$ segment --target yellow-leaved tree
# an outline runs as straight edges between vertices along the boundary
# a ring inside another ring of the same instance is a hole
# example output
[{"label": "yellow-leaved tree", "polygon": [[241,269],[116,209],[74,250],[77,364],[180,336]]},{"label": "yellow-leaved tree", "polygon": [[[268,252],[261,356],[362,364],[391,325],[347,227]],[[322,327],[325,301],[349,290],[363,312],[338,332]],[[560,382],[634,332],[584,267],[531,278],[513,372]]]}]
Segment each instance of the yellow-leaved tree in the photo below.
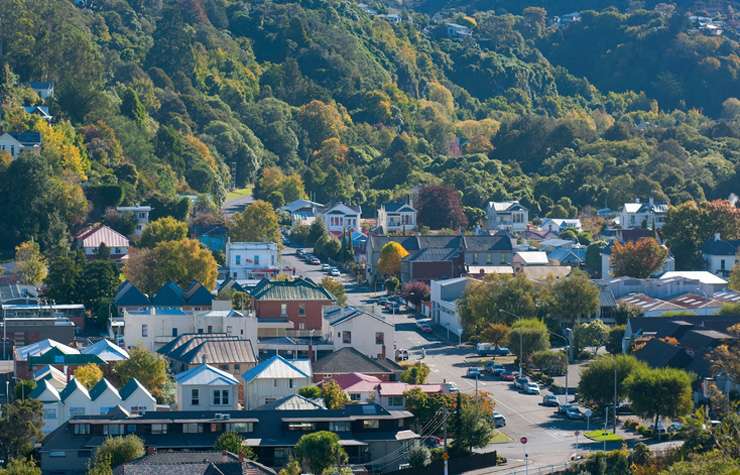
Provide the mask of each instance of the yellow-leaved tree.
[{"label": "yellow-leaved tree", "polygon": [[382,247],[377,265],[377,269],[383,274],[387,276],[397,276],[400,272],[400,265],[403,258],[409,255],[408,251],[400,244],[394,241],[392,241],[387,243]]},{"label": "yellow-leaved tree", "polygon": [[77,367],[74,371],[74,377],[89,390],[103,378],[103,372],[98,365],[91,363]]},{"label": "yellow-leaved tree", "polygon": [[52,125],[41,119],[37,119],[35,126],[41,135],[43,156],[48,160],[56,172],[61,175],[70,174],[81,180],[86,180],[90,165],[89,159],[80,149],[76,144],[76,133],[74,127],[67,121],[62,121],[54,125]]}]

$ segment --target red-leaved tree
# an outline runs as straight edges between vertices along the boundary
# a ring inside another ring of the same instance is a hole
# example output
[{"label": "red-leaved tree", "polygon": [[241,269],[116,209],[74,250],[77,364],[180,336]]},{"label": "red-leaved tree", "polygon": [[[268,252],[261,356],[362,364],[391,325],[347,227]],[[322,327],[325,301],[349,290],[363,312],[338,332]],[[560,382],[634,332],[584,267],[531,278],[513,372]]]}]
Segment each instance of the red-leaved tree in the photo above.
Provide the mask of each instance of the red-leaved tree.
[{"label": "red-leaved tree", "polygon": [[440,229],[445,228],[456,229],[467,225],[467,219],[463,210],[460,194],[455,190],[449,187],[440,185],[428,185],[419,190],[417,198],[414,204],[418,212],[418,222],[432,229]]}]

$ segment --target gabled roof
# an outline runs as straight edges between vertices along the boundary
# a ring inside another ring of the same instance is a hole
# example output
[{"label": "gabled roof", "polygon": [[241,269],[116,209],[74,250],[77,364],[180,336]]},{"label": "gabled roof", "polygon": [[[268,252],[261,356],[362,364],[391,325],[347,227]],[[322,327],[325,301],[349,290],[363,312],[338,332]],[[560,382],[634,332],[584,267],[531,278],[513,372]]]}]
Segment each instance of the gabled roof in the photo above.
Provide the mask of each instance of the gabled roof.
[{"label": "gabled roof", "polygon": [[19,142],[26,146],[32,146],[41,144],[41,133],[34,131],[25,131],[23,132],[10,132],[9,134]]},{"label": "gabled roof", "polygon": [[116,475],[149,475],[153,473],[160,475],[275,475],[275,471],[256,462],[249,460],[242,460],[236,455],[229,452],[215,451],[178,451],[172,452],[160,451],[155,453],[146,455],[140,458],[116,467],[112,472]]},{"label": "gabled roof", "polygon": [[711,238],[704,242],[702,249],[702,252],[707,255],[726,256],[735,256],[740,248],[740,240],[730,240]]},{"label": "gabled roof", "polygon": [[417,210],[406,201],[408,200],[397,200],[386,203],[382,205],[387,213],[413,212]]},{"label": "gabled roof", "polygon": [[231,375],[231,374],[207,364],[202,364],[174,376],[177,384],[190,385],[235,385],[239,384],[238,380]]},{"label": "gabled roof", "polygon": [[400,373],[404,369],[394,362],[388,359],[373,359],[350,347],[346,347],[328,354],[318,359],[313,366],[313,370],[315,374],[332,374],[353,373],[358,372],[368,374],[391,373]]},{"label": "gabled roof", "polygon": [[185,364],[191,364],[200,362],[204,360],[211,364],[246,363],[253,363],[257,361],[251,341],[243,338],[230,338],[228,339],[207,339],[175,359]]},{"label": "gabled roof", "polygon": [[354,373],[340,374],[333,376],[330,379],[336,382],[342,390],[350,392],[370,392],[374,390],[376,386],[382,382],[382,380],[374,376],[355,372]]},{"label": "gabled roof", "polygon": [[253,298],[259,301],[295,301],[318,300],[327,300],[334,301],[335,297],[320,285],[308,278],[299,278],[291,280],[285,280],[281,281],[264,279],[260,281],[252,292]]},{"label": "gabled roof", "polygon": [[285,211],[290,213],[294,213],[299,210],[304,209],[323,208],[325,205],[315,202],[309,200],[299,199],[286,204],[278,210]]},{"label": "gabled roof", "polygon": [[151,303],[148,297],[130,282],[127,280],[120,284],[114,299],[115,306],[149,306]]},{"label": "gabled roof", "polygon": [[718,285],[725,285],[729,282],[707,271],[670,271],[663,274],[660,278],[660,280],[664,280],[676,277],[680,277],[691,280],[697,280],[703,284]]},{"label": "gabled roof", "polygon": [[52,348],[58,348],[63,354],[79,354],[80,352],[74,348],[68,346],[51,339],[45,339],[32,344],[15,349],[16,356],[15,360],[23,361],[27,361],[29,357],[41,356]]},{"label": "gabled roof", "polygon": [[191,306],[208,306],[212,304],[214,298],[211,292],[199,282],[193,279],[184,294],[187,304]]},{"label": "gabled roof", "polygon": [[75,240],[83,247],[90,248],[96,248],[103,244],[109,248],[129,247],[129,240],[124,236],[106,225],[98,223],[87,227],[81,231],[75,236]]},{"label": "gabled roof", "polygon": [[133,394],[139,390],[143,391],[147,395],[153,400],[155,399],[151,394],[136,378],[132,378],[119,392],[121,397],[124,401],[130,397]]},{"label": "gabled roof", "polygon": [[256,379],[293,379],[310,378],[310,375],[300,369],[290,361],[277,354],[267,360],[262,361],[261,363],[247,371],[242,375],[243,379],[248,383]]},{"label": "gabled roof", "polygon": [[[61,397],[59,393],[55,387],[48,381],[44,379],[39,380],[36,386],[27,397],[45,402],[61,401]],[[39,399],[45,392],[49,395],[43,399]]]},{"label": "gabled roof", "polygon": [[270,403],[260,406],[254,410],[270,410],[274,411],[297,410],[326,410],[326,407],[321,399],[310,399],[297,394],[291,394]]},{"label": "gabled roof", "polygon": [[186,304],[184,293],[181,287],[174,282],[170,281],[162,286],[151,299],[153,306],[172,307],[180,307]]},{"label": "gabled roof", "polygon": [[91,354],[99,357],[106,362],[129,360],[129,355],[127,351],[109,340],[103,339],[95,343],[86,347],[81,350],[81,354]]},{"label": "gabled roof", "polygon": [[410,262],[438,262],[454,260],[460,256],[460,249],[438,248],[423,248],[410,254],[403,259],[403,261]]},{"label": "gabled roof", "polygon": [[340,202],[338,203],[324,206],[320,211],[323,214],[333,214],[352,215],[361,214],[361,206],[348,205]]},{"label": "gabled roof", "polygon": [[88,391],[77,379],[73,377],[69,382],[60,395],[62,402],[69,398],[73,393],[78,392],[82,393],[86,398],[90,399],[90,395]]},{"label": "gabled roof", "polygon": [[51,365],[44,365],[33,372],[33,380],[38,381],[44,379],[48,380],[50,377],[59,381],[63,381],[66,386],[66,375],[61,371]]},{"label": "gabled roof", "polygon": [[106,378],[102,378],[89,392],[90,397],[93,401],[97,399],[105,393],[108,392],[113,393],[119,400],[121,397],[117,389]]},{"label": "gabled roof", "polygon": [[29,356],[28,361],[30,365],[54,364],[59,365],[76,365],[93,364],[104,365],[107,363],[96,355],[92,354],[72,353],[67,353],[58,347],[54,347],[37,356]]},{"label": "gabled roof", "polygon": [[515,255],[522,259],[523,262],[528,265],[547,265],[549,262],[548,257],[546,252],[540,251],[520,251],[515,253]]},{"label": "gabled roof", "polygon": [[474,252],[493,251],[511,251],[514,246],[514,241],[510,234],[504,233],[498,233],[494,235],[470,236],[463,236],[463,244],[466,251]]},{"label": "gabled roof", "polygon": [[520,201],[504,201],[502,202],[489,202],[488,206],[497,212],[505,212],[514,210],[519,209],[527,209],[518,202]]},{"label": "gabled roof", "polygon": [[691,362],[691,358],[682,347],[676,345],[672,345],[656,338],[653,338],[642,348],[634,353],[635,358],[646,363],[650,366],[654,368],[670,367],[677,368],[684,368]]},{"label": "gabled roof", "polygon": [[348,307],[331,309],[325,312],[325,318],[329,321],[331,326],[334,326],[345,323],[359,317],[371,318],[389,326],[393,327],[394,325],[385,320],[382,316],[360,310],[355,307]]}]

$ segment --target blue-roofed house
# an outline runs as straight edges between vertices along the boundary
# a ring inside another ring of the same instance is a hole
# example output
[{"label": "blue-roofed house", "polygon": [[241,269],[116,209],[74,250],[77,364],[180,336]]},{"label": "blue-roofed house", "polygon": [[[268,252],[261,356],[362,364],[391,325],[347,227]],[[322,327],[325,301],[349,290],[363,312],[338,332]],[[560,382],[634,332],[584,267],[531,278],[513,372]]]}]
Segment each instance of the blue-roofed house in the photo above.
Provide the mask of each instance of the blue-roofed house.
[{"label": "blue-roofed house", "polygon": [[54,95],[54,83],[47,81],[37,81],[35,82],[30,82],[30,87],[38,94],[41,99],[46,100]]},{"label": "blue-roofed house", "polygon": [[23,107],[25,112],[29,114],[40,118],[50,123],[53,118],[50,114],[48,106],[32,105],[28,105]]},{"label": "blue-roofed house", "polygon": [[548,253],[548,259],[552,265],[563,266],[569,266],[575,268],[581,268],[585,266],[585,263],[587,247],[580,245],[575,245],[569,248],[561,247],[554,249]]},{"label": "blue-roofed house", "polygon": [[0,152],[6,152],[10,155],[12,159],[16,159],[22,151],[38,151],[41,146],[41,136],[39,132],[31,131],[25,132],[7,132],[0,134]]},{"label": "blue-roofed house", "polygon": [[117,292],[113,299],[119,315],[122,315],[126,311],[145,311],[151,304],[150,298],[130,282],[127,280],[119,285]]},{"label": "blue-roofed house", "polygon": [[228,372],[209,365],[205,363],[190,369],[175,376],[176,388],[176,402],[178,410],[201,410],[205,411],[222,410],[233,410],[238,408],[238,391],[239,381]]},{"label": "blue-roofed house", "polygon": [[212,293],[204,286],[200,282],[193,280],[184,291],[185,305],[186,310],[199,311],[208,310],[212,308],[214,297]]},{"label": "blue-roofed house", "polygon": [[184,292],[182,288],[174,282],[171,281],[164,284],[151,298],[152,305],[159,308],[170,309],[182,309],[186,304]]},{"label": "blue-roofed house", "polygon": [[310,385],[312,376],[311,371],[311,364],[309,360],[288,360],[279,355],[275,355],[242,374],[244,382],[245,409],[253,409],[298,392],[300,388]]}]

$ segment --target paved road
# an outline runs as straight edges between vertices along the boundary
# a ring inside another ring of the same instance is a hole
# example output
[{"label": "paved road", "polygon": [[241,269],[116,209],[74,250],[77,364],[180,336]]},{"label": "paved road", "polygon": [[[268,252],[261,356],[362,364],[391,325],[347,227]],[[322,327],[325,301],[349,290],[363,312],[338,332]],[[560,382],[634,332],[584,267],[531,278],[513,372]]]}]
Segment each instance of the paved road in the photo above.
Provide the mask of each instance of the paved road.
[{"label": "paved road", "polygon": [[[490,445],[485,451],[496,450],[511,461],[513,465],[522,465],[525,453],[519,441],[524,435],[528,440],[526,445],[529,465],[532,469],[565,463],[576,451],[600,450],[604,447],[603,443],[593,443],[581,435],[576,441],[575,431],[586,431],[586,421],[571,421],[555,417],[553,408],[540,406],[541,396],[523,395],[512,389],[509,383],[485,377],[478,381],[477,389],[491,394],[495,402],[495,409],[507,418],[507,426],[501,430],[513,440],[509,443]],[[381,313],[391,322],[395,323],[397,347],[409,349],[410,359],[421,359],[423,348],[427,356],[423,360],[431,369],[430,382],[454,381],[465,393],[475,393],[477,382],[464,376],[469,366],[480,364],[480,359],[476,357],[471,346],[459,346],[446,340],[443,335],[421,333],[417,331],[416,320],[412,314],[393,315],[385,313],[375,305],[376,313]],[[296,274],[303,275],[319,281],[326,275],[316,266],[308,265],[296,258],[293,249],[284,249],[282,266],[296,267]],[[383,294],[370,292],[360,288],[347,275],[341,278],[347,287],[348,304],[370,306],[368,300]],[[618,448],[622,443],[607,444],[606,449]],[[590,429],[597,428],[592,422]]]},{"label": "paved road", "polygon": [[254,199],[252,195],[244,196],[234,199],[225,201],[222,205],[222,210],[224,215],[228,217],[244,210]]}]

